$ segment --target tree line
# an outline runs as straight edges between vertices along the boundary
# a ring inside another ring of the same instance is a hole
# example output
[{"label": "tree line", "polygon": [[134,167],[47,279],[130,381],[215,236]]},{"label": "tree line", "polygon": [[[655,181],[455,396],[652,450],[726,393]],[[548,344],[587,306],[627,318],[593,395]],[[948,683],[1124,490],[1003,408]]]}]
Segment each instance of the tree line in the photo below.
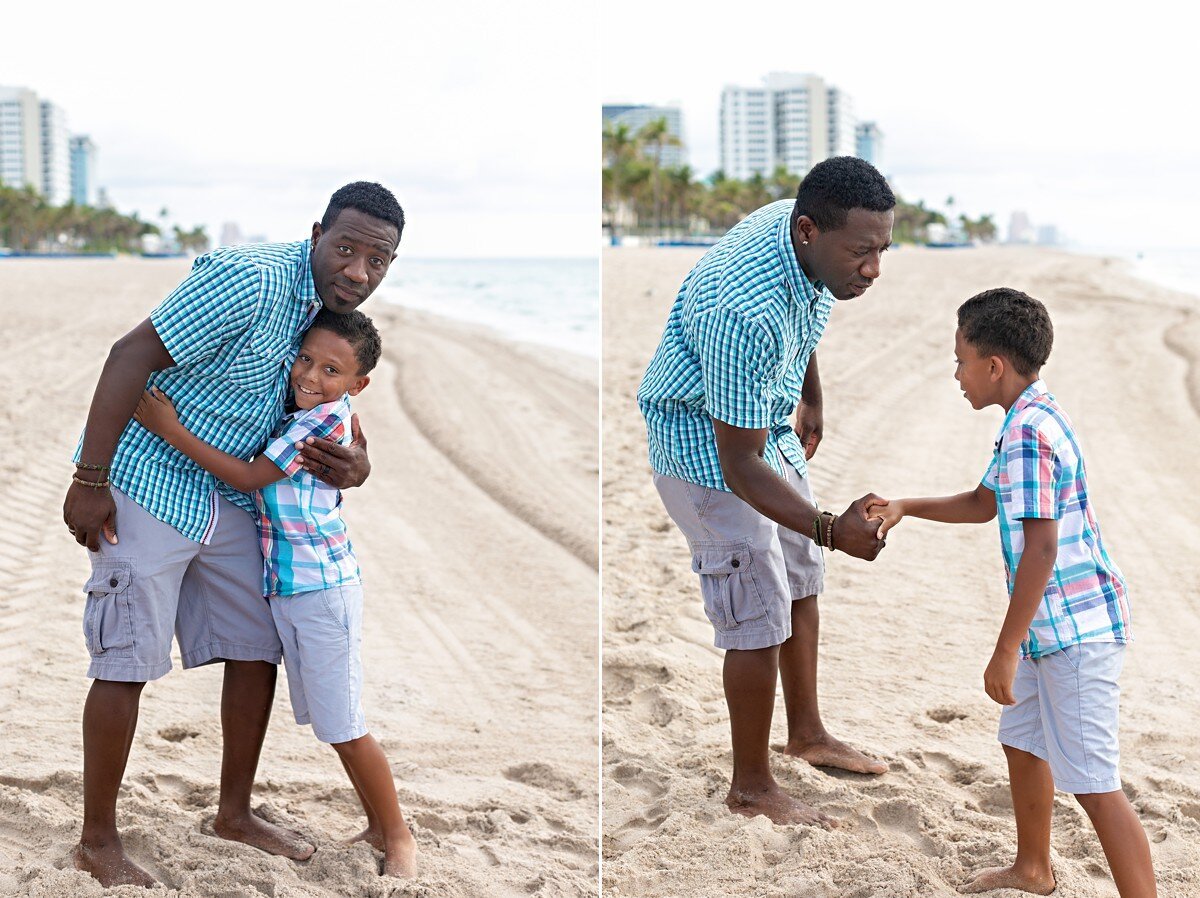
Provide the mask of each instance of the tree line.
[{"label": "tree line", "polygon": [[[690,166],[663,166],[663,149],[681,144],[677,136],[669,133],[666,118],[658,118],[635,130],[623,123],[605,123],[603,134],[603,207],[605,224],[613,233],[676,236],[714,235],[723,233],[755,209],[774,201],[795,196],[801,177],[779,166],[768,177],[757,173],[747,180],[729,179],[722,170],[701,181]],[[897,196],[893,237],[897,242],[923,242],[930,225],[950,226],[950,219],[942,212],[926,207],[923,201],[909,203]],[[974,219],[959,214],[956,224],[967,239],[989,242],[997,237],[997,228],[990,214]],[[953,207],[952,196],[946,204]]]},{"label": "tree line", "polygon": [[63,252],[112,253],[136,253],[142,251],[142,238],[153,235],[173,239],[182,252],[206,252],[211,242],[201,225],[187,231],[175,225],[167,236],[158,225],[140,219],[137,214],[124,215],[112,209],[69,203],[59,206],[50,204],[31,186],[17,188],[0,185],[0,246],[19,252],[42,253]]}]

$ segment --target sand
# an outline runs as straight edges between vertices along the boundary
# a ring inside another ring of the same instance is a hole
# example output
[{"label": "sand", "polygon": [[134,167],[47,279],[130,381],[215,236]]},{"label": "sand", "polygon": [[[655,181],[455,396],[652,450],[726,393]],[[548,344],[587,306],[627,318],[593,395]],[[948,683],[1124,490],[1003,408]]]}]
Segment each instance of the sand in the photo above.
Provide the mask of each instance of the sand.
[{"label": "sand", "polygon": [[[844,821],[834,832],[732,816],[723,805],[731,762],[720,668],[683,538],[668,519],[650,482],[643,425],[633,397],[680,283],[700,250],[625,250],[604,255],[603,663],[604,893],[609,896],[920,898],[951,895],[972,869],[1010,862],[1016,840],[1004,760],[994,735],[999,708],[984,693],[981,681],[1007,602],[996,525],[952,527],[919,521],[904,521],[874,565],[836,554],[829,558],[821,639],[820,703],[829,730],[887,761],[891,770],[880,778],[832,773],[775,754],[775,774],[788,789]],[[1046,301],[1058,338],[1044,376],[1081,433],[1093,496],[1108,547],[1131,583],[1135,637],[1122,678],[1122,771],[1124,787],[1148,831],[1162,896],[1200,896],[1200,617],[1195,565],[1200,549],[1195,490],[1200,429],[1200,301],[1130,279],[1119,263],[1036,249],[998,248],[946,251],[901,248],[885,258],[883,277],[864,298],[838,305],[818,351],[825,395],[825,437],[810,470],[820,504],[838,511],[868,490],[889,496],[945,494],[971,488],[986,468],[1001,411],[972,412],[953,380],[954,310],[963,299],[989,286],[1017,286]],[[1116,896],[1095,834],[1072,797],[1058,794],[1054,811],[1053,858],[1061,896]],[[785,729],[779,697],[772,743],[782,745]]]},{"label": "sand", "polygon": [[[420,846],[422,873],[410,884],[376,876],[380,855],[365,846],[337,846],[361,828],[361,811],[333,752],[293,723],[282,677],[254,794],[259,813],[307,832],[319,847],[311,861],[296,864],[211,835],[220,757],[220,666],[174,671],[148,687],[117,811],[128,851],[165,884],[158,890],[116,889],[111,895],[248,896],[574,896],[595,894],[597,875],[597,362],[503,341],[486,332],[372,302],[366,307],[384,334],[385,354],[369,388],[356,400],[374,469],[367,485],[346,493],[346,516],[365,579],[364,701],[368,724],[390,757],[401,801]],[[60,508],[71,470],[70,457],[107,349],[183,277],[187,262],[124,260],[0,261],[0,302],[9,352],[0,454],[5,535],[0,542],[0,569],[9,586],[0,596],[0,895],[97,896],[104,890],[68,863],[82,811],[80,713],[89,683],[80,622],[87,555],[65,532]]]}]

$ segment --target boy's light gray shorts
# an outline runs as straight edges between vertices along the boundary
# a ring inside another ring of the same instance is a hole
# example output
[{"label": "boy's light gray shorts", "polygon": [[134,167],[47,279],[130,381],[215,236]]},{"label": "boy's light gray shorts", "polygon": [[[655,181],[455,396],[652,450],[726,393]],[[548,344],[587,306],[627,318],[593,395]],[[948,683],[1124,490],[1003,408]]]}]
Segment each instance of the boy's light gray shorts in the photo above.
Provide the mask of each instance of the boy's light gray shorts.
[{"label": "boy's light gray shorts", "polygon": [[87,584],[83,628],[91,659],[88,677],[121,682],[145,682],[162,677],[170,670],[172,633],[178,641],[183,665],[187,669],[220,660],[280,661],[281,648],[268,601],[262,596],[263,564],[256,523],[250,514],[220,497],[218,503],[218,523],[208,544],[195,543],[149,513],[115,488],[117,544],[112,546],[102,535],[98,552],[88,552],[92,570]]},{"label": "boy's light gray shorts", "polygon": [[1004,707],[1001,712],[998,739],[1002,744],[1025,751],[1048,762],[1057,789],[1074,794],[1104,793],[1120,790],[1118,727],[1120,690],[1118,680],[1123,665],[1125,644],[1093,642],[1073,645],[1037,659],[1020,659],[1013,685],[1014,705]]},{"label": "boy's light gray shorts", "polygon": [[[821,549],[812,541],[762,515],[736,495],[656,473],[653,480],[667,511],[686,538],[692,553],[692,570],[699,575],[705,613],[714,627],[716,647],[728,650],[753,650],[781,644],[791,636],[791,605],[794,600],[819,594],[823,588],[824,562]],[[784,461],[787,482],[806,499],[813,501],[809,482]]]},{"label": "boy's light gray shorts", "polygon": [[356,739],[367,734],[361,699],[363,686],[361,657],[363,592],[360,584],[352,584],[284,596],[271,596],[270,605],[283,647],[284,662],[295,721],[302,725],[311,723],[315,735],[322,742],[333,744]]}]

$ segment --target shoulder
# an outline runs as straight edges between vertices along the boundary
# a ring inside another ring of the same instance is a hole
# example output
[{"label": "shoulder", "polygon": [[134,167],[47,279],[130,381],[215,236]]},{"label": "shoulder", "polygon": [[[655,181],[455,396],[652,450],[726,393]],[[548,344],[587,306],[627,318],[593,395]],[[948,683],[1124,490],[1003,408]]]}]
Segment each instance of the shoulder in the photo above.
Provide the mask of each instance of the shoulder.
[{"label": "shoulder", "polygon": [[320,404],[310,409],[298,411],[291,420],[291,428],[302,428],[313,433],[322,433],[330,440],[337,440],[349,432],[351,411],[347,395],[336,400]]},{"label": "shoulder", "polygon": [[785,219],[789,218],[793,203],[789,200],[782,200],[757,209],[729,231],[697,265],[689,279],[688,289],[699,302],[696,311],[702,312],[718,306],[752,320],[760,316],[773,298],[786,299],[785,273],[779,262],[777,248],[778,231]]}]

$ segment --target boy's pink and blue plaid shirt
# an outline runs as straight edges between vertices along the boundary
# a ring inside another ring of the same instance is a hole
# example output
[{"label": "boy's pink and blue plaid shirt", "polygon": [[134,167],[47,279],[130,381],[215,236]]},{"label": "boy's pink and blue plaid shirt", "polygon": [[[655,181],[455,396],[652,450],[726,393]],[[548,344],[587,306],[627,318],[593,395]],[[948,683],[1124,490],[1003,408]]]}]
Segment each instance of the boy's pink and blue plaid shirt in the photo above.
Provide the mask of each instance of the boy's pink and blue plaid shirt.
[{"label": "boy's pink and blue plaid shirt", "polygon": [[255,493],[259,517],[259,530],[264,563],[264,596],[285,596],[360,582],[360,571],[340,513],[341,495],[339,490],[320,481],[302,468],[295,444],[312,436],[347,445],[351,442],[350,421],[351,411],[347,395],[340,399],[286,416],[277,427],[263,454],[277,465],[287,476]]},{"label": "boy's pink and blue plaid shirt", "polygon": [[1125,578],[1105,550],[1089,498],[1082,454],[1072,424],[1040,379],[1029,385],[1012,406],[998,434],[995,455],[981,483],[996,494],[999,526],[1010,596],[1024,546],[1023,518],[1058,520],[1058,556],[1044,595],[1021,648],[1023,657],[1037,658],[1083,642],[1127,642],[1132,638],[1130,630],[1131,615]]}]

